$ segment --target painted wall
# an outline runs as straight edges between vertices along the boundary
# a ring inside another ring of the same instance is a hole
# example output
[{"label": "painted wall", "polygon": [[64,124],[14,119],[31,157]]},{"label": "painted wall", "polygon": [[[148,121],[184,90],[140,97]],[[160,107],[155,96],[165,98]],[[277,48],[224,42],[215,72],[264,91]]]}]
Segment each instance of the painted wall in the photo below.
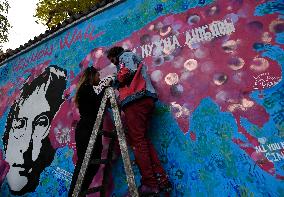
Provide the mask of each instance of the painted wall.
[{"label": "painted wall", "polygon": [[[84,68],[93,65],[101,69],[102,75],[113,73],[114,69],[103,54],[106,49],[114,45],[121,45],[141,55],[148,66],[148,72],[159,94],[159,101],[157,102],[150,133],[154,144],[174,186],[173,196],[284,196],[284,85],[283,80],[284,48],[284,6],[282,0],[216,0],[169,1],[165,0],[128,0],[99,14],[45,42],[30,51],[11,60],[0,67],[0,146],[11,168],[1,191],[1,196],[66,196],[76,161],[75,153],[74,126],[78,118],[78,111],[74,105],[73,100],[79,75]],[[127,190],[121,157],[113,166],[110,192],[115,196],[123,196]],[[139,170],[134,166],[137,184],[139,184]]]}]

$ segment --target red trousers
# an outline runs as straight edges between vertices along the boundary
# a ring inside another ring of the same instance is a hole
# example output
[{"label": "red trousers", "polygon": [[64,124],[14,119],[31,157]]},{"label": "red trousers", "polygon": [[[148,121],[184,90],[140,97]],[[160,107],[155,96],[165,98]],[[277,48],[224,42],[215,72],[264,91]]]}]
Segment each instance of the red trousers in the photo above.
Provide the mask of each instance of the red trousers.
[{"label": "red trousers", "polygon": [[157,179],[154,174],[159,174],[166,178],[166,173],[161,164],[156,151],[153,145],[149,139],[146,134],[147,132],[154,108],[154,101],[151,97],[146,97],[133,102],[124,107],[123,110],[125,114],[125,119],[128,129],[127,135],[129,143],[133,149],[134,157],[135,155],[135,160],[138,166],[142,178],[141,183],[148,186],[153,187],[158,187]]}]

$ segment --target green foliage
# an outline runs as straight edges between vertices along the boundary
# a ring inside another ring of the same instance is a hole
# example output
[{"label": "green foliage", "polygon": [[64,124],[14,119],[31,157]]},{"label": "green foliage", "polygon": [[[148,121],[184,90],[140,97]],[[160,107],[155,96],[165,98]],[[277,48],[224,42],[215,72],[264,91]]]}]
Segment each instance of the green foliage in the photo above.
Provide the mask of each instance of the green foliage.
[{"label": "green foliage", "polygon": [[11,26],[7,18],[8,11],[10,7],[8,1],[6,0],[1,0],[0,2],[0,51],[2,47],[2,45],[1,44],[7,42],[8,40],[8,32],[11,27]]},{"label": "green foliage", "polygon": [[37,4],[36,12],[35,16],[37,19],[36,23],[37,22],[41,23],[45,25],[49,28],[58,24],[59,23],[63,22],[64,20],[77,13],[83,12],[88,10],[92,7],[96,5],[100,0],[40,0]]}]

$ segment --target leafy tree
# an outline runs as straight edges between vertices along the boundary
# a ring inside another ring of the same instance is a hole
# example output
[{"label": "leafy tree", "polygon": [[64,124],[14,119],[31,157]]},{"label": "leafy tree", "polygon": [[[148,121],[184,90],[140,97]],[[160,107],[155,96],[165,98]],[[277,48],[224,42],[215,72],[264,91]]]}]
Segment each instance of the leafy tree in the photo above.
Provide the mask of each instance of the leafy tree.
[{"label": "leafy tree", "polygon": [[100,2],[100,0],[40,0],[37,4],[36,12],[35,17],[38,18],[36,22],[41,23],[45,25],[49,28],[58,24],[59,23],[63,22],[64,20],[77,13],[83,12],[88,10],[92,7],[96,5],[96,3]]},{"label": "leafy tree", "polygon": [[1,44],[7,42],[8,40],[8,32],[11,27],[11,26],[7,18],[8,11],[10,7],[8,1],[6,0],[0,0],[0,46],[1,52],[2,50],[2,46]]}]

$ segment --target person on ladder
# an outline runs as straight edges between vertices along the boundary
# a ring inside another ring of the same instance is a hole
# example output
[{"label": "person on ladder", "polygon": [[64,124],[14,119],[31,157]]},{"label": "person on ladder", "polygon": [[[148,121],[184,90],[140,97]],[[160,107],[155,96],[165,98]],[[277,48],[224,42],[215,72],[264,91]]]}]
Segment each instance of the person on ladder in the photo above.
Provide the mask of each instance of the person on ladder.
[{"label": "person on ladder", "polygon": [[164,191],[168,192],[172,190],[172,186],[164,169],[161,164],[156,151],[153,145],[147,136],[147,132],[151,117],[155,106],[154,101],[157,100],[157,95],[155,90],[151,83],[150,79],[146,72],[146,66],[142,64],[141,58],[132,52],[125,50],[119,46],[115,46],[108,50],[107,54],[107,58],[116,66],[117,72],[116,80],[113,83],[119,87],[119,95],[121,107],[125,115],[125,119],[128,130],[127,134],[129,143],[133,150],[134,156],[142,178],[138,191],[140,196],[157,196],[160,192]]},{"label": "person on ladder", "polygon": [[[73,191],[83,162],[86,150],[88,146],[89,140],[93,130],[94,125],[104,92],[105,87],[109,86],[113,78],[109,76],[104,78],[100,81],[100,75],[97,69],[93,67],[89,67],[84,70],[77,86],[77,91],[75,97],[75,102],[78,108],[79,108],[80,118],[75,130],[75,136],[77,155],[78,159],[76,165],[73,175],[72,180],[69,191],[68,196],[72,196]],[[91,163],[88,167],[81,188],[81,192],[88,190],[89,187],[94,177],[99,170],[100,164],[93,164]],[[99,135],[94,146],[94,151],[90,160],[101,159],[102,145],[102,137]]]}]

